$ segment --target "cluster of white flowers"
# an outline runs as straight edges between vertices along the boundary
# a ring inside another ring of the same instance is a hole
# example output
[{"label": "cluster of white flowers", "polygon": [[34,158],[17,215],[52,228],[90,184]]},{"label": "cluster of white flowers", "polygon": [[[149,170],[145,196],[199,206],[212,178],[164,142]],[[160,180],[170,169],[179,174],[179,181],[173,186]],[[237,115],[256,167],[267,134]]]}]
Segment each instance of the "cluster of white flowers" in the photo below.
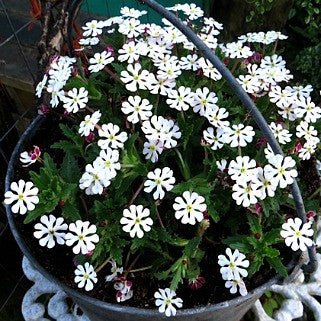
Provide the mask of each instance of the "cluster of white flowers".
[{"label": "cluster of white flowers", "polygon": [[[177,147],[184,133],[179,117],[160,115],[157,110],[160,97],[165,101],[170,115],[177,112],[184,120],[184,113],[191,110],[207,122],[202,133],[205,147],[217,151],[226,145],[230,148],[237,148],[239,156],[229,162],[225,159],[216,162],[220,172],[225,171],[234,183],[231,189],[236,204],[247,208],[268,197],[274,197],[277,188],[287,188],[298,175],[293,157],[274,154],[269,144],[264,150],[267,164],[263,166],[242,152],[247,145],[253,142],[256,132],[247,122],[233,121],[221,97],[202,82],[194,88],[183,85],[181,80],[188,70],[208,78],[213,84],[223,77],[214,66],[198,52],[186,36],[164,18],[162,27],[153,23],[141,23],[139,18],[148,12],[122,7],[120,16],[101,21],[93,20],[83,26],[83,39],[79,40],[82,50],[99,44],[101,36],[118,32],[126,39],[117,51],[107,46],[105,50],[95,53],[88,60],[88,71],[92,74],[103,71],[112,76],[126,88],[130,95],[122,98],[119,107],[126,121],[126,130],[111,121],[101,125],[102,111],[94,111],[88,106],[89,92],[85,87],[72,88],[65,92],[63,88],[71,75],[76,62],[74,58],[57,56],[53,58],[47,73],[36,89],[36,96],[41,97],[44,88],[51,95],[50,106],[57,107],[60,101],[66,112],[75,114],[85,110],[91,112],[80,121],[78,133],[87,138],[97,130],[99,154],[93,162],[86,165],[85,171],[79,181],[79,187],[88,195],[104,195],[121,168],[122,150],[132,131],[139,126],[144,136],[139,137],[145,159],[157,164],[162,153]],[[321,118],[321,108],[311,101],[312,86],[282,86],[293,78],[283,58],[276,54],[263,57],[254,50],[253,42],[266,46],[288,37],[276,31],[249,33],[239,37],[237,41],[221,45],[217,38],[223,26],[212,18],[204,18],[202,27],[198,26],[198,36],[211,50],[218,50],[229,59],[234,59],[235,67],[241,62],[244,71],[236,78],[243,89],[255,99],[266,95],[268,101],[276,105],[276,112],[285,120],[270,122],[269,127],[280,144],[287,145],[297,136],[302,146],[298,153],[299,158],[306,160],[316,151],[320,140],[314,123]],[[34,235],[42,246],[53,248],[56,243],[71,246],[74,254],[86,254],[94,249],[99,239],[96,226],[80,220],[68,225],[63,220],[50,214],[42,216],[36,225]],[[226,255],[218,255],[218,262],[225,285],[233,295],[238,289],[241,295],[247,295],[247,290],[243,280],[248,274],[249,262],[241,252],[227,248]],[[207,209],[206,198],[191,190],[185,190],[181,196],[177,196],[172,204],[175,218],[183,224],[194,225],[203,221]],[[154,223],[150,209],[142,205],[130,204],[124,209],[120,223],[124,232],[128,233],[131,238],[143,238],[146,233],[150,232]],[[5,194],[5,204],[13,204],[11,212],[23,214],[34,209],[39,200],[37,188],[30,182],[20,181],[11,183],[11,190]],[[174,187],[176,181],[172,168],[159,166],[148,173],[141,186],[145,193],[151,193],[157,205]],[[314,234],[310,223],[304,224],[297,218],[283,224],[281,235],[292,249],[305,251],[314,242],[309,238]],[[106,281],[113,281],[117,293],[116,298],[119,303],[133,297],[132,283],[122,277],[123,269],[112,260],[111,275],[106,276]],[[170,288],[155,291],[156,307],[167,316],[174,316],[177,308],[182,308],[182,300]],[[89,292],[97,281],[96,271],[88,262],[75,269],[75,283]],[[188,24],[203,17],[204,11],[194,4],[178,4],[167,9],[183,14]],[[40,158],[40,152],[36,155],[25,152],[21,154],[21,161],[28,166]],[[114,63],[121,65],[119,75],[115,75],[109,68]],[[178,44],[186,50],[184,56],[178,57]],[[290,126],[297,121],[295,132]],[[149,67],[144,61],[149,58]]]},{"label": "cluster of white flowers", "polygon": [[[50,106],[54,107],[58,107],[59,102],[65,102],[65,93],[63,88],[67,82],[71,75],[73,69],[73,65],[76,61],[76,59],[65,56],[60,56],[56,55],[51,61],[47,74],[45,74],[41,82],[39,82],[36,88],[36,96],[41,97],[43,89],[45,88],[47,92],[51,94]],[[80,101],[84,98],[81,92],[80,97]],[[69,106],[70,99],[67,98],[67,103]],[[76,94],[73,98],[77,98],[77,94]]]},{"label": "cluster of white flowers", "polygon": [[226,252],[227,256],[223,255],[218,255],[218,263],[221,267],[220,270],[223,280],[226,280],[225,287],[230,289],[230,293],[235,294],[237,291],[237,287],[239,287],[239,291],[242,296],[247,295],[247,290],[244,283],[243,278],[248,276],[248,272],[246,270],[249,266],[249,261],[245,259],[245,255],[236,250],[232,253],[231,249],[227,247]]},{"label": "cluster of white flowers", "polygon": [[248,207],[252,204],[256,204],[259,200],[263,200],[268,196],[273,197],[277,187],[284,188],[293,183],[294,179],[298,174],[294,167],[296,162],[289,156],[284,157],[278,154],[276,155],[273,154],[268,160],[269,163],[263,167],[257,167],[255,160],[251,159],[247,156],[239,156],[234,160],[231,161],[228,168],[228,173],[235,182],[233,186],[233,192],[232,196],[236,203],[245,207]]}]

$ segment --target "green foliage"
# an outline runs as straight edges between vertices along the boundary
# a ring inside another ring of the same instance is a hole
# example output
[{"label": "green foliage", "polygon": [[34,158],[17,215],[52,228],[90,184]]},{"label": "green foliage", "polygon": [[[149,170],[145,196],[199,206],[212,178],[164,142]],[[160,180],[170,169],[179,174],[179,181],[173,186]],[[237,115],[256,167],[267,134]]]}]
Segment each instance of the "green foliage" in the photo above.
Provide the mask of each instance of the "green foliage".
[{"label": "green foliage", "polygon": [[74,132],[71,128],[61,123],[60,122],[59,126],[64,135],[71,140],[61,140],[51,145],[51,148],[56,149],[61,149],[65,151],[65,152],[69,151],[71,155],[76,156],[84,156],[83,145],[83,139],[79,134]]},{"label": "green foliage", "polygon": [[180,283],[183,283],[184,277],[191,278],[196,277],[199,273],[199,269],[198,264],[201,260],[203,258],[204,252],[199,249],[199,246],[201,241],[201,237],[195,237],[190,240],[183,250],[183,255],[177,260],[175,262],[168,270],[156,274],[156,277],[160,279],[171,279],[170,288],[175,291]]},{"label": "green foliage", "polygon": [[246,22],[250,22],[252,21],[258,24],[259,25],[263,22],[259,21],[262,20],[261,17],[263,15],[267,12],[271,11],[272,7],[276,0],[246,0],[246,2],[252,5],[252,9],[249,13],[246,18]]},{"label": "green foliage", "polygon": [[61,176],[59,176],[59,172],[53,159],[45,152],[43,162],[44,166],[40,169],[40,173],[30,172],[31,179],[34,184],[40,191],[39,198],[39,202],[33,211],[29,211],[25,220],[24,223],[29,223],[41,216],[47,213],[53,212],[61,200],[65,201],[65,205],[62,209],[62,212],[66,219],[74,220],[80,218],[79,212],[77,208],[75,195],[78,190],[78,184],[74,183],[69,183],[63,180]]},{"label": "green foliage", "polygon": [[248,225],[252,235],[239,235],[228,237],[223,242],[233,249],[237,249],[241,252],[253,256],[253,261],[251,261],[248,271],[250,276],[259,271],[265,260],[268,262],[271,267],[275,269],[277,273],[284,277],[287,277],[287,271],[280,258],[280,251],[271,246],[278,244],[280,240],[280,228],[275,228],[263,233],[262,226],[259,217],[255,216],[251,214],[247,214]]}]

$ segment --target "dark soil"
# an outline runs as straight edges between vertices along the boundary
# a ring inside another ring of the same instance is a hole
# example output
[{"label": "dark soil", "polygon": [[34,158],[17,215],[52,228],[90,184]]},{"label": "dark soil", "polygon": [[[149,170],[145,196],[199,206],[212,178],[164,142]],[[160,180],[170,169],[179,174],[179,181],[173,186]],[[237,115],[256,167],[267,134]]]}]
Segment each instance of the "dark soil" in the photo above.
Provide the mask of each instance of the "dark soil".
[{"label": "dark soil", "polygon": [[[224,253],[226,246],[221,243],[226,232],[220,224],[213,224],[206,232],[206,236],[214,236],[218,244],[214,244],[207,242],[202,242],[202,249],[206,250],[206,254],[201,263],[201,275],[207,280],[202,288],[198,290],[191,290],[186,283],[176,291],[178,296],[184,300],[184,308],[189,308],[207,305],[228,300],[238,295],[231,295],[225,287],[219,271],[217,260],[218,255]],[[17,225],[26,243],[37,260],[47,271],[72,288],[77,289],[77,285],[73,282],[75,266],[74,262],[75,256],[70,248],[58,245],[51,249],[44,248],[39,245],[38,240],[33,237],[33,227],[35,223],[25,225],[23,222],[24,217],[20,215],[15,215]],[[149,273],[145,271],[134,275],[130,274],[127,279],[133,281],[133,289],[134,293],[133,298],[121,304],[125,305],[146,308],[155,308],[154,292],[161,288],[168,287],[168,281],[158,281],[157,279],[151,278]],[[42,152],[48,152],[44,146],[49,146],[60,138],[60,131],[58,127],[58,120],[51,120],[48,118],[40,127],[36,135],[29,141],[25,145],[25,150],[31,149],[33,145],[37,145],[41,147]],[[79,291],[96,298],[111,303],[116,303],[116,291],[113,287],[113,283],[104,281],[105,276],[111,273],[109,264],[98,273],[99,282],[95,286],[93,291],[89,292],[80,289]],[[249,291],[253,290],[275,276],[275,272],[265,265],[252,277],[244,280]],[[30,179],[28,173],[29,169],[22,167],[17,161],[16,165],[15,180],[21,178]],[[144,256],[141,256],[137,262],[135,268],[144,267]],[[290,261],[290,251],[284,251],[281,249],[286,262]],[[55,159],[58,161],[62,159],[62,156],[57,149]],[[32,170],[39,172],[39,165],[33,165]],[[58,206],[53,214],[59,216],[60,211]],[[128,264],[130,264],[135,257],[131,257]],[[189,227],[184,227],[187,233]],[[54,155],[51,149],[50,156]]]}]

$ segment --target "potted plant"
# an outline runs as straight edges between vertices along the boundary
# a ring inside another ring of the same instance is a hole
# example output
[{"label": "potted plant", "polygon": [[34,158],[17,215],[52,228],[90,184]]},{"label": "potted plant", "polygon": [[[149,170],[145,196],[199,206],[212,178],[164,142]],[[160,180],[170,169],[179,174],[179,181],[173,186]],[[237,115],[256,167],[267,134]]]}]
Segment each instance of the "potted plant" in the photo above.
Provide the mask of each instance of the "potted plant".
[{"label": "potted plant", "polygon": [[[276,31],[252,33],[242,36],[234,43],[219,44],[216,38],[223,26],[212,18],[203,18],[203,11],[192,3],[168,8],[182,18],[230,69],[241,85],[251,96],[269,124],[270,131],[282,146],[285,155],[272,150],[250,113],[246,112],[218,70],[190,40],[166,19],[163,26],[140,23],[139,18],[147,12],[124,7],[118,17],[86,23],[75,57],[54,56],[44,77],[37,87],[36,94],[44,98],[41,114],[23,135],[12,156],[6,181],[5,203],[13,233],[24,252],[45,275],[56,282],[79,304],[92,320],[158,320],[170,317],[180,320],[239,320],[274,279],[275,273],[287,277],[286,265],[292,256],[289,246],[295,252],[313,249],[313,218],[320,205],[313,199],[320,191],[316,166],[312,167],[307,181],[301,173],[300,184],[306,196],[307,220],[296,217],[295,202],[298,197],[295,182],[299,169],[315,158],[319,141],[317,129],[320,125],[321,109],[310,100],[311,87],[287,85],[292,78],[284,60],[276,53],[278,42],[287,37]],[[294,192],[291,198],[291,183]]]}]

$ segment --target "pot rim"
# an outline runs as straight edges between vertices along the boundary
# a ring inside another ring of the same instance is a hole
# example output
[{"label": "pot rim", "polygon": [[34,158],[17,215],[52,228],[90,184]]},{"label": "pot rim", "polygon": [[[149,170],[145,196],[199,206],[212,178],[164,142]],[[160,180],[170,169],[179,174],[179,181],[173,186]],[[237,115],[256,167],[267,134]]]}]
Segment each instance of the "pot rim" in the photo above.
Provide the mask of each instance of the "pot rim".
[{"label": "pot rim", "polygon": [[[78,298],[90,304],[116,312],[123,312],[123,309],[126,308],[126,313],[134,315],[139,314],[146,316],[152,316],[159,315],[158,309],[147,309],[110,303],[91,297],[68,286],[52,275],[44,268],[40,264],[33,255],[17,228],[10,205],[6,205],[6,212],[10,228],[15,239],[19,247],[25,256],[29,259],[32,264],[45,278],[59,286],[64,291],[68,294],[76,298]],[[260,286],[251,291],[245,296],[239,296],[235,298],[217,303],[199,307],[186,309],[181,309],[177,310],[177,315],[182,316],[186,316],[202,312],[210,312],[220,310],[225,308],[239,305],[248,300],[252,297],[259,294],[263,294],[269,287],[282,279],[280,276],[275,276]],[[12,153],[8,166],[5,182],[5,192],[9,190],[14,173],[14,167],[16,159],[20,152],[27,138],[35,132],[40,124],[44,121],[45,117],[39,114],[31,123],[21,136]]]}]

